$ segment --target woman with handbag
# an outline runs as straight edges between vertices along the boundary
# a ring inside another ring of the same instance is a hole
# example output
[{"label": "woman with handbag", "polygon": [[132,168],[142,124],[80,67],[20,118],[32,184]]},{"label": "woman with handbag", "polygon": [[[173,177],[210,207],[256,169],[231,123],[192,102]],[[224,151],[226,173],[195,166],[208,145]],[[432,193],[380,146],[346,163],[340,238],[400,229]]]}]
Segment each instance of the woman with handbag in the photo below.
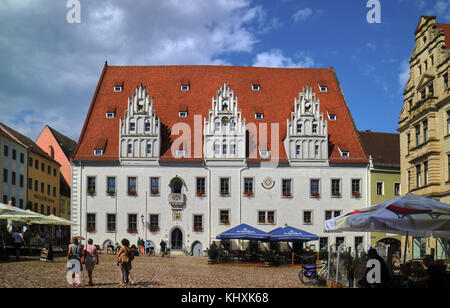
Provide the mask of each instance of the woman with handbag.
[{"label": "woman with handbag", "polygon": [[83,253],[84,251],[84,263],[88,272],[89,280],[88,284],[89,286],[93,286],[93,272],[95,265],[99,263],[98,253],[97,249],[95,245],[93,245],[93,241],[92,239],[88,239],[88,241],[84,248]]},{"label": "woman with handbag", "polygon": [[119,251],[118,253],[118,257],[117,266],[121,266],[120,267],[122,275],[122,279],[121,284],[128,284],[129,282],[129,275],[131,268],[131,261],[132,261],[134,257],[130,248],[129,247],[129,240],[125,239],[124,238],[121,242],[122,246]]}]

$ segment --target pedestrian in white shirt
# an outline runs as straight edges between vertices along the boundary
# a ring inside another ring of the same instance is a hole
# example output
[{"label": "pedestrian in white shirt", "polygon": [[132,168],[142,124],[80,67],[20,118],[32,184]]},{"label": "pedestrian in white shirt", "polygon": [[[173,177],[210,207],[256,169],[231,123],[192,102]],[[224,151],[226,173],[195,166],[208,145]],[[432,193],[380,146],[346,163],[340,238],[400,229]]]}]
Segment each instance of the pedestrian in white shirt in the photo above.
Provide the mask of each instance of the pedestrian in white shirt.
[{"label": "pedestrian in white shirt", "polygon": [[16,253],[16,260],[20,260],[20,249],[22,242],[25,246],[25,242],[22,233],[21,233],[16,229],[12,236],[15,249]]}]

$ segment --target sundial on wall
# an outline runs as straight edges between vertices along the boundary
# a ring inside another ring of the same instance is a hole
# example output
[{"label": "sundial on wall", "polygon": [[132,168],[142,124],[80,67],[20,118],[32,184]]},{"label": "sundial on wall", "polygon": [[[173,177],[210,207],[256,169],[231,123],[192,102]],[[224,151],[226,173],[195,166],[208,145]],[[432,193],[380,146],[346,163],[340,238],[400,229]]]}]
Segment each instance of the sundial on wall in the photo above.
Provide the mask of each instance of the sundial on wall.
[{"label": "sundial on wall", "polygon": [[266,189],[270,189],[274,187],[275,181],[270,177],[266,177],[262,182],[262,186]]}]

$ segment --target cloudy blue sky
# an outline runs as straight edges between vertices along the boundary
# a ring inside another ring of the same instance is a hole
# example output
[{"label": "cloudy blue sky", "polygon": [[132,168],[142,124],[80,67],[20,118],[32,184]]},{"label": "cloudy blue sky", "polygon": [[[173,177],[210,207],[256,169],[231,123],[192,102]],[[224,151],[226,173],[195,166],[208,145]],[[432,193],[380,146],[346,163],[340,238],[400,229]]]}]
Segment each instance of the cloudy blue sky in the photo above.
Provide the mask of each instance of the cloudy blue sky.
[{"label": "cloudy blue sky", "polygon": [[408,77],[408,61],[414,45],[414,30],[421,15],[436,15],[439,23],[450,23],[450,0],[381,0],[381,24],[369,24],[365,18],[369,10],[366,0],[333,1],[329,0],[144,0],[81,0],[81,24],[67,23],[67,0],[0,0],[0,121],[35,139],[46,123],[77,141],[105,59],[111,65],[144,65],[202,64],[284,67],[334,67],[336,71],[358,129],[386,132],[396,132],[399,113],[402,107],[402,92]]}]

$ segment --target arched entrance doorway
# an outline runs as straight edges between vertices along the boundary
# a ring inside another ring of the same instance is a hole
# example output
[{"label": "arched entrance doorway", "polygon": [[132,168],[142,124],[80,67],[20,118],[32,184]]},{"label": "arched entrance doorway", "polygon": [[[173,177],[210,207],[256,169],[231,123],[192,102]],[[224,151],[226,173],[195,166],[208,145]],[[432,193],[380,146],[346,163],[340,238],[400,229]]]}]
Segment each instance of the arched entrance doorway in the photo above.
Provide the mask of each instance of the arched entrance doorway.
[{"label": "arched entrance doorway", "polygon": [[171,234],[171,249],[174,250],[182,250],[183,248],[183,235],[180,229],[177,228],[173,230]]},{"label": "arched entrance doorway", "polygon": [[201,256],[203,254],[203,250],[202,245],[200,242],[196,241],[192,246],[192,250],[191,252],[193,256]]}]

